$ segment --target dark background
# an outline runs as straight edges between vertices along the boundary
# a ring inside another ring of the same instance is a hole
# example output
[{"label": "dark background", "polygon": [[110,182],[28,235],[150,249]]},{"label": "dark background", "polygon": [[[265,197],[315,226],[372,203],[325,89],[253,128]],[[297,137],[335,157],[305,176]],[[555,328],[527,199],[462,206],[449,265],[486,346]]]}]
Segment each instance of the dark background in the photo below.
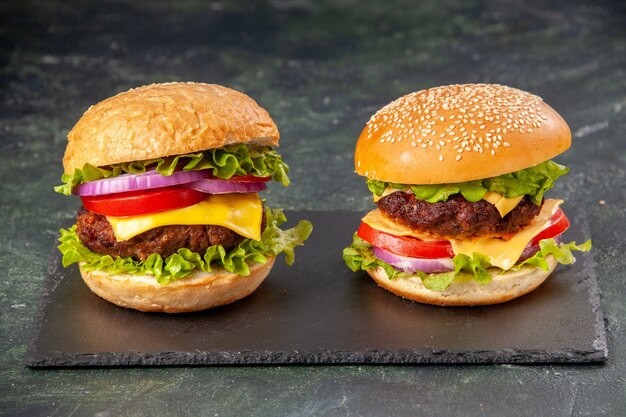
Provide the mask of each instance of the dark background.
[{"label": "dark background", "polygon": [[[40,2],[8,0],[0,5],[0,415],[37,415],[212,415],[499,415],[518,416],[626,415],[626,287],[624,283],[624,208],[626,204],[626,8],[623,2],[555,2],[473,1],[377,2],[342,1],[202,2],[198,1]],[[572,168],[551,193],[587,210],[608,334],[609,360],[605,365],[571,366],[377,366],[76,369],[34,371],[22,366],[50,252],[54,246],[59,222],[73,216],[79,201],[55,194],[51,187],[59,183],[66,134],[89,105],[130,87],[162,81],[197,81],[223,84],[248,93],[270,111],[282,134],[281,153],[292,168],[290,188],[272,186],[266,196],[272,205],[290,208],[367,210],[372,201],[362,179],[353,174],[352,155],[354,144],[366,120],[379,108],[402,94],[437,85],[468,82],[498,82],[534,92],[558,110],[572,127],[573,149],[556,159]]]}]

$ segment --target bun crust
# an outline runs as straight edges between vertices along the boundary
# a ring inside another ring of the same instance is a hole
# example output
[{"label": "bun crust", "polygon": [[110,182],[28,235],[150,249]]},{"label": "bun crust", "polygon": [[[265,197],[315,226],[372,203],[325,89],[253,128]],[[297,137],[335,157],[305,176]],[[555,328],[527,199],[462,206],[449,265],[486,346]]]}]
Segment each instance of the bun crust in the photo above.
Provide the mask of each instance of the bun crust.
[{"label": "bun crust", "polygon": [[197,83],[166,83],[148,85],[115,95],[89,108],[68,135],[68,143],[63,160],[65,173],[72,174],[75,168],[82,168],[86,162],[98,166],[190,153],[240,143],[258,146],[278,146],[279,134],[276,126],[266,110],[262,108],[249,96],[223,86]]},{"label": "bun crust", "polygon": [[369,275],[382,287],[395,294],[407,299],[426,304],[442,306],[468,306],[498,304],[517,298],[534,290],[553,272],[557,263],[551,255],[546,258],[550,269],[546,271],[535,267],[524,267],[518,271],[501,274],[492,273],[492,281],[486,285],[478,284],[473,278],[461,281],[455,280],[446,291],[436,291],[425,288],[420,278],[401,278],[390,280],[382,267],[368,270]]},{"label": "bun crust", "polygon": [[250,276],[243,276],[225,271],[215,272],[196,272],[187,277],[166,285],[159,284],[153,276],[122,274],[111,275],[101,271],[87,272],[80,268],[81,275],[89,288],[97,295],[117,305],[146,312],[155,312],[178,313],[198,311],[231,303],[247,296],[256,290],[269,273],[275,261],[275,257],[271,257],[265,264],[256,264],[250,267],[251,272]]},{"label": "bun crust", "polygon": [[437,184],[469,181],[497,176],[533,166],[552,158],[568,149],[571,143],[571,131],[559,114],[539,97],[515,88],[492,84],[466,84],[438,87],[409,94],[394,101],[381,109],[370,119],[358,140],[355,151],[355,168],[357,173],[371,179],[407,184]]}]

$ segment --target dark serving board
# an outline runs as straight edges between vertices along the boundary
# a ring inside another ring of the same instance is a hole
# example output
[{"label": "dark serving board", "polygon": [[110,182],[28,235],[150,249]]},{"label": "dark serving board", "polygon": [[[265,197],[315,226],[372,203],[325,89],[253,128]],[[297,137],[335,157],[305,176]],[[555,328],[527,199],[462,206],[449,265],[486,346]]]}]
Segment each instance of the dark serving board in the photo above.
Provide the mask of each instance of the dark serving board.
[{"label": "dark serving board", "polygon": [[[82,281],[76,267],[62,268],[57,250],[51,256],[41,303],[35,322],[35,333],[25,360],[26,365],[33,367],[264,364],[332,364],[363,363],[408,364],[433,363],[576,363],[605,361],[607,354],[605,332],[592,254],[577,254],[577,264],[559,268],[539,289],[521,298],[496,306],[465,308],[446,308],[423,305],[400,298],[380,288],[364,273],[353,273],[345,267],[341,255],[359,222],[359,212],[289,212],[291,222],[305,217],[314,223],[314,232],[304,247],[298,248],[296,263],[288,268],[280,258],[270,275],[257,291],[247,298],[230,305],[198,313],[173,315],[143,313],[118,307],[93,295]],[[568,214],[574,226],[565,237],[580,242],[590,236],[584,212],[568,208]]]}]

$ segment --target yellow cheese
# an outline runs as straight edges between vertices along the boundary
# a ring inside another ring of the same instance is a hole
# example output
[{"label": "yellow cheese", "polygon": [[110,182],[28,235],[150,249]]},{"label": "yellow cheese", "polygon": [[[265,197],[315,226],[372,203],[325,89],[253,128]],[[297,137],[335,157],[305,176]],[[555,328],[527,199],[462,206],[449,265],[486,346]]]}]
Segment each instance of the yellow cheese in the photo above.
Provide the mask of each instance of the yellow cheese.
[{"label": "yellow cheese", "polygon": [[523,199],[523,196],[519,196],[511,198],[507,198],[503,196],[498,193],[489,191],[484,195],[483,199],[493,204],[500,214],[502,218],[503,217],[516,207],[519,202]]},{"label": "yellow cheese", "polygon": [[257,193],[246,193],[236,194],[222,194],[208,195],[203,201],[188,207],[138,216],[118,217],[106,216],[112,227],[117,240],[124,241],[151,229],[162,226],[171,225],[218,225],[228,228],[245,237],[255,240],[261,240],[262,205]]},{"label": "yellow cheese", "polygon": [[[508,270],[516,263],[527,244],[538,234],[550,225],[550,219],[558,209],[559,205],[563,203],[563,200],[546,199],[541,211],[529,225],[508,240],[497,238],[479,238],[469,241],[449,239],[455,254],[465,254],[470,256],[475,252],[486,255],[490,258],[492,265]],[[375,229],[398,236],[408,236],[417,238],[425,241],[442,240],[425,234],[413,231],[384,217],[379,209],[375,209],[365,215],[362,221]]]},{"label": "yellow cheese", "polygon": [[455,240],[450,240],[453,250],[455,254],[465,254],[470,256],[475,252],[487,255],[490,259],[491,264],[506,270],[510,269],[518,260],[527,244],[538,234],[550,225],[549,220],[558,209],[559,205],[563,203],[563,200],[546,199],[541,211],[533,220],[532,223],[508,240],[496,238],[480,238],[469,241]]},{"label": "yellow cheese", "polygon": [[[489,202],[496,207],[502,217],[503,217],[515,208],[519,202],[523,199],[523,196],[519,196],[510,198],[507,198],[498,193],[489,191],[484,195],[483,199]],[[401,190],[390,187],[387,187],[381,196],[373,195],[374,202],[377,202],[381,199],[395,192],[403,191],[407,193],[407,190]]]},{"label": "yellow cheese", "polygon": [[415,237],[421,240],[428,241],[441,241],[441,238],[434,238],[428,235],[417,232],[407,228],[404,226],[386,218],[379,209],[375,209],[366,214],[362,219],[363,222],[375,229],[397,236],[408,236]]},{"label": "yellow cheese", "polygon": [[382,194],[379,196],[375,194],[374,193],[373,198],[374,202],[378,202],[381,199],[395,192],[403,191],[407,191],[405,190],[401,190],[390,187],[386,187]]}]

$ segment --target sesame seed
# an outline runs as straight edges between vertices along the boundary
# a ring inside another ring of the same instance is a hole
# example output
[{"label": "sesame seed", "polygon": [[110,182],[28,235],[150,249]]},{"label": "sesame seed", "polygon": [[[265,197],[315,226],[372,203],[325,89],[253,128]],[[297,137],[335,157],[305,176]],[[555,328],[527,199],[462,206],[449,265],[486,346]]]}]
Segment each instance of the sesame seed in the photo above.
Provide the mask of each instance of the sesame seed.
[{"label": "sesame seed", "polygon": [[443,161],[444,159],[443,155],[440,154],[439,157],[439,161]]},{"label": "sesame seed", "polygon": [[455,160],[458,161],[462,158],[462,154],[461,156],[460,154],[456,156]]},{"label": "sesame seed", "polygon": [[[549,117],[540,110],[544,107],[540,97],[512,88],[500,85],[480,84],[467,84],[438,87],[409,94],[396,100],[380,109],[368,122],[364,131],[367,140],[377,140],[381,143],[387,142],[391,144],[401,143],[403,139],[410,141],[412,146],[422,149],[432,146],[439,150],[447,143],[464,143],[457,149],[461,152],[484,152],[483,146],[493,155],[499,146],[511,146],[510,133],[529,134],[540,128]],[[385,132],[381,136],[376,133],[381,129]],[[482,129],[488,132],[478,134]],[[440,112],[445,111],[445,115]]]}]

